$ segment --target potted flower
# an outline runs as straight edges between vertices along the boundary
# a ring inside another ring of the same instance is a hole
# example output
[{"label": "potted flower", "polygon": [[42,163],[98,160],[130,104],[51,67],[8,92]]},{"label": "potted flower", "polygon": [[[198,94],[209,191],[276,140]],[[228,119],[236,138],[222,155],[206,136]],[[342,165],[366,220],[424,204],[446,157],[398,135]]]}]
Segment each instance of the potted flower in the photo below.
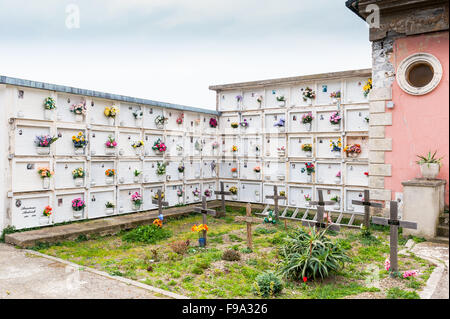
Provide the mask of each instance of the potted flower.
[{"label": "potted flower", "polygon": [[240,125],[236,122],[232,122],[231,125],[232,128],[238,128],[239,126]]},{"label": "potted flower", "polygon": [[259,97],[258,95],[257,102],[258,102],[260,109],[262,107],[263,97],[261,94]]},{"label": "potted flower", "polygon": [[255,156],[258,157],[260,156],[261,148],[259,145],[256,145],[255,148]]},{"label": "potted flower", "polygon": [[341,156],[340,152],[341,152],[342,143],[341,142],[341,138],[337,138],[339,139],[336,141],[330,140],[330,142],[331,152],[334,153],[335,157],[339,157]]},{"label": "potted flower", "polygon": [[184,116],[184,114],[182,113],[177,117],[176,122],[176,124],[181,125],[183,124]]},{"label": "potted flower", "polygon": [[284,157],[285,155],[285,147],[283,146],[278,148],[277,147],[277,151],[278,157]]},{"label": "potted flower", "polygon": [[365,97],[367,98],[372,88],[372,80],[370,77],[365,84],[363,88],[363,92],[364,96]]},{"label": "potted flower", "polygon": [[142,147],[144,146],[144,142],[141,140],[133,142],[131,146],[132,146],[132,147],[135,151],[136,155],[141,155],[142,153]]},{"label": "potted flower", "polygon": [[194,149],[196,153],[196,155],[200,155],[202,151],[203,147],[202,146],[201,141],[200,141],[197,139],[194,144]]},{"label": "potted flower", "polygon": [[439,158],[435,158],[437,151],[433,152],[435,153],[427,152],[429,153],[425,156],[419,155],[416,156],[420,159],[419,160],[415,162],[420,165],[420,169],[422,177],[423,178],[431,179],[435,179],[439,173],[442,162],[443,157]]},{"label": "potted flower", "polygon": [[277,103],[279,107],[284,107],[286,104],[286,100],[284,96],[282,95],[283,96],[278,96],[276,97]]},{"label": "potted flower", "polygon": [[212,195],[212,193],[210,189],[206,189],[204,192],[205,197],[210,198]]},{"label": "potted flower", "polygon": [[361,152],[361,148],[360,144],[351,144],[344,147],[344,152],[346,152],[347,156],[350,157],[357,157]]},{"label": "potted flower", "polygon": [[216,128],[218,124],[218,122],[216,118],[210,118],[209,122],[209,126],[212,128]]},{"label": "potted flower", "polygon": [[192,192],[194,197],[194,201],[199,201],[200,199],[200,190],[199,192],[198,188],[195,188]]},{"label": "potted flower", "polygon": [[277,223],[277,219],[275,218],[275,214],[273,210],[268,210],[267,216],[263,219],[264,223],[272,224],[276,224]]},{"label": "potted flower", "polygon": [[185,167],[181,162],[178,167],[178,173],[179,179],[183,179],[185,168]]},{"label": "potted flower", "polygon": [[249,124],[247,120],[247,119],[244,118],[242,122],[240,122],[240,126],[245,129],[248,128]]},{"label": "potted flower", "polygon": [[274,122],[274,127],[277,127],[279,132],[285,132],[285,120],[281,118],[275,123]]},{"label": "potted flower", "polygon": [[135,120],[135,124],[137,127],[141,127],[142,125],[143,114],[143,110],[141,109],[135,109],[132,113]]},{"label": "potted flower", "polygon": [[38,173],[42,179],[43,181],[43,189],[49,189],[50,187],[50,176],[51,178],[54,174],[55,173],[48,168],[38,168]]},{"label": "potted flower", "polygon": [[177,191],[178,203],[181,204],[183,203],[183,197],[184,193],[183,189],[179,188]]},{"label": "potted flower", "polygon": [[332,92],[330,95],[331,100],[332,98],[332,103],[335,104],[336,104],[341,97],[341,93],[339,89],[338,91]]},{"label": "potted flower", "polygon": [[237,178],[238,177],[237,168],[233,167],[235,168],[231,168],[232,176],[233,178]]},{"label": "potted flower", "polygon": [[163,117],[165,116],[159,115],[155,118],[155,120],[154,121],[157,128],[159,129],[163,129],[166,122],[167,122],[167,118]]},{"label": "potted flower", "polygon": [[84,182],[85,173],[83,168],[81,167],[75,169],[72,171],[73,181],[74,179],[74,184],[76,187],[80,187],[83,186]]},{"label": "potted flower", "polygon": [[334,204],[333,209],[338,210],[340,209],[340,200],[339,196],[335,195],[337,196],[335,196],[331,198],[330,199],[330,200],[335,202],[335,206]]},{"label": "potted flower", "polygon": [[307,114],[303,114],[302,117],[302,123],[305,125],[306,131],[311,131],[312,127],[312,122],[314,118],[312,114],[312,112],[308,112]]},{"label": "potted flower", "polygon": [[212,155],[215,155],[216,152],[214,151],[217,150],[219,147],[219,143],[216,141],[214,141],[211,145],[212,151]]},{"label": "potted flower", "polygon": [[44,119],[47,120],[52,120],[53,118],[53,110],[56,109],[56,104],[55,100],[51,97],[47,97],[44,101]]},{"label": "potted flower", "polygon": [[304,195],[304,197],[306,206],[310,207],[308,206],[310,206],[311,198],[309,194],[308,194]]},{"label": "potted flower", "polygon": [[254,166],[253,172],[254,170],[256,179],[259,179],[257,180],[261,179],[261,170],[260,166],[256,166],[255,168]]},{"label": "potted flower", "polygon": [[341,180],[341,171],[339,171],[335,176],[335,182],[336,184],[340,184]]},{"label": "potted flower", "polygon": [[364,175],[367,177],[369,177],[369,172],[365,171],[367,172],[364,172]]},{"label": "potted flower", "polygon": [[176,150],[178,156],[182,156],[183,154],[184,149],[183,146],[182,146],[178,144],[177,143]]},{"label": "potted flower", "polygon": [[105,154],[108,155],[115,155],[116,153],[116,149],[117,143],[114,136],[110,135],[109,134],[108,139],[105,144]]},{"label": "potted flower", "polygon": [[312,105],[312,100],[315,99],[316,95],[315,91],[308,87],[306,87],[303,91],[302,96],[303,94],[303,99],[308,105]]},{"label": "potted flower", "polygon": [[134,192],[136,193],[131,194],[131,199],[133,206],[133,210],[139,210],[143,202],[142,197],[142,195],[138,192]]},{"label": "potted flower", "polygon": [[77,219],[82,217],[85,206],[85,201],[80,198],[77,198],[73,200],[72,201],[73,217]]},{"label": "potted flower", "polygon": [[167,150],[167,146],[158,138],[154,143],[153,147],[152,145],[152,149],[157,155],[161,155]]},{"label": "potted flower", "polygon": [[40,226],[41,225],[46,225],[50,224],[50,217],[52,213],[52,207],[48,205],[44,208],[42,216],[39,219]]},{"label": "potted flower", "polygon": [[243,96],[242,95],[238,95],[235,97],[237,102],[237,103],[238,108],[243,100]]},{"label": "potted flower", "polygon": [[[205,247],[206,245],[206,233],[209,229],[207,225],[205,224],[200,224],[199,226],[195,225],[190,229],[194,232],[198,233],[199,235],[199,246],[201,247]],[[201,232],[201,236],[200,234]]]},{"label": "potted flower", "polygon": [[114,214],[114,212],[115,204],[109,201],[108,200],[105,204],[105,213],[106,215],[110,215]]},{"label": "potted flower", "polygon": [[88,142],[83,132],[80,132],[76,135],[72,136],[72,140],[74,147],[74,151],[76,155],[82,155],[84,154],[84,150]]},{"label": "potted flower", "polygon": [[312,144],[302,144],[302,146],[301,147],[303,152],[305,152],[305,156],[308,157],[312,157]]},{"label": "potted flower", "polygon": [[135,169],[133,173],[134,175],[134,183],[139,183],[140,181],[140,177],[142,173],[142,171],[140,171],[136,169]]},{"label": "potted flower", "polygon": [[365,123],[369,123],[370,119],[370,118],[371,117],[367,116],[363,119],[367,122]]},{"label": "potted flower", "polygon": [[231,150],[232,150],[233,153],[237,153],[238,149],[239,148],[235,145],[233,145]]},{"label": "potted flower", "polygon": [[305,167],[301,169],[301,172],[304,173],[306,172],[307,174],[307,182],[312,182],[312,173],[316,172],[315,171],[315,167],[314,164],[310,162],[306,162],[305,165]]},{"label": "potted flower", "polygon": [[119,109],[117,107],[113,106],[109,107],[105,107],[104,112],[104,114],[107,118],[110,126],[113,126],[114,124],[115,119],[117,114],[119,113]]},{"label": "potted flower", "polygon": [[342,118],[339,113],[339,112],[336,111],[332,113],[329,120],[332,125],[333,130],[338,131],[340,130],[340,123]]},{"label": "potted flower", "polygon": [[52,137],[49,135],[43,135],[39,136],[36,136],[35,145],[36,143],[36,151],[38,155],[49,155],[50,153],[50,145],[55,142],[59,138],[57,137]]},{"label": "potted flower", "polygon": [[233,186],[229,188],[229,191],[232,195],[232,200],[236,200],[238,199],[237,192],[238,194],[238,190],[236,186]]},{"label": "potted flower", "polygon": [[160,181],[162,181],[164,180],[164,176],[166,173],[166,168],[167,164],[165,163],[163,163],[157,162],[157,166],[156,173]]},{"label": "potted flower", "polygon": [[86,102],[84,101],[78,104],[73,104],[70,108],[70,112],[74,113],[76,123],[77,122],[82,122],[83,120],[83,116],[86,115]]},{"label": "potted flower", "polygon": [[[280,197],[286,197],[286,192],[284,191],[280,191],[279,194]],[[284,199],[280,199],[280,203],[282,204],[286,202],[285,201]]]},{"label": "potted flower", "polygon": [[112,184],[114,183],[114,179],[115,173],[116,173],[114,169],[107,169],[105,172],[105,176],[106,176],[105,180],[106,184]]}]

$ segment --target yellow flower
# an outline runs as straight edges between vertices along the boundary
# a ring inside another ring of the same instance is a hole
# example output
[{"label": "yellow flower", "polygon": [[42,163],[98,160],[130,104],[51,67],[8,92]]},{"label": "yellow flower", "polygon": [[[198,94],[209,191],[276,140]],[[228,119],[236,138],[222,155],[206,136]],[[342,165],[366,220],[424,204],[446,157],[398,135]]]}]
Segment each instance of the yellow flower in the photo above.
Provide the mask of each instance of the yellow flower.
[{"label": "yellow flower", "polygon": [[83,134],[84,133],[80,132],[79,131],[78,136],[82,136]]}]

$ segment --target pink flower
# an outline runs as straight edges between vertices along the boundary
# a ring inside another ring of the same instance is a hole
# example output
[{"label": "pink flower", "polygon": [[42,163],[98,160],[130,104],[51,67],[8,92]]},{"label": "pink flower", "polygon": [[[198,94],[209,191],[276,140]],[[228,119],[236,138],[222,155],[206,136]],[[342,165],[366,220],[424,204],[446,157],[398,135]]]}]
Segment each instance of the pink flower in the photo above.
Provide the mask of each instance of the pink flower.
[{"label": "pink flower", "polygon": [[114,148],[115,147],[117,146],[117,142],[114,141],[113,144]]},{"label": "pink flower", "polygon": [[386,259],[385,262],[385,267],[386,271],[389,271],[390,267],[390,263],[389,259]]},{"label": "pink flower", "polygon": [[403,274],[403,278],[407,278],[413,276],[413,277],[417,275],[417,272],[413,270],[409,271],[405,271]]}]

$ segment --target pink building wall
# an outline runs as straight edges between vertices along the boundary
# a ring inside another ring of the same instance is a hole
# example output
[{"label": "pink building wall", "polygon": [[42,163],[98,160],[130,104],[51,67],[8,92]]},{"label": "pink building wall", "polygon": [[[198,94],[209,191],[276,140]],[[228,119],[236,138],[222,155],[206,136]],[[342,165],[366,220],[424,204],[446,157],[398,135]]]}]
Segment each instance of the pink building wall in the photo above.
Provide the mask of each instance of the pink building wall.
[{"label": "pink building wall", "polygon": [[392,126],[386,126],[386,138],[392,138],[392,152],[385,152],[385,162],[392,165],[392,177],[385,177],[385,188],[391,190],[394,197],[396,192],[402,192],[401,182],[415,178],[420,176],[420,169],[416,163],[417,155],[425,154],[429,151],[437,151],[438,157],[444,157],[442,166],[438,177],[447,181],[445,199],[447,206],[449,202],[449,32],[447,31],[395,39],[394,50],[391,60],[396,70],[401,61],[413,53],[423,52],[432,54],[439,60],[443,68],[443,75],[440,83],[434,90],[424,96],[416,96],[410,95],[403,91],[394,80],[392,91],[392,97],[395,104],[394,109],[387,109],[387,112],[392,112]]}]

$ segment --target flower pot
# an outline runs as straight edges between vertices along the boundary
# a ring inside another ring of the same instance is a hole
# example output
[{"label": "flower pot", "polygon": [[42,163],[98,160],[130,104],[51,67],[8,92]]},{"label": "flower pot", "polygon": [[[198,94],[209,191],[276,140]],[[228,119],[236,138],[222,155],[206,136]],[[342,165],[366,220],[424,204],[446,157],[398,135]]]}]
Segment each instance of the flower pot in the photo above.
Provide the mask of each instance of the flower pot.
[{"label": "flower pot", "polygon": [[135,176],[134,179],[134,183],[140,183],[140,176]]},{"label": "flower pot", "polygon": [[41,216],[39,219],[39,224],[42,225],[49,225],[50,223],[50,216]]},{"label": "flower pot", "polygon": [[181,196],[182,197],[178,196],[178,204],[183,204],[183,197]]},{"label": "flower pot", "polygon": [[110,126],[114,126],[115,119],[112,117],[108,117],[108,125]]},{"label": "flower pot", "polygon": [[77,211],[74,210],[73,213],[73,218],[77,219],[82,218],[84,209]]},{"label": "flower pot", "polygon": [[150,181],[150,179],[148,175],[145,175],[144,178],[144,182],[146,183]]},{"label": "flower pot", "polygon": [[305,205],[306,207],[310,207],[311,205],[310,206],[310,201],[305,201]]},{"label": "flower pot", "polygon": [[335,177],[334,181],[335,181],[336,184],[340,184],[341,182],[341,178],[339,177]]},{"label": "flower pot", "polygon": [[126,182],[125,181],[124,177],[120,177],[118,181],[121,185],[122,184]]},{"label": "flower pot", "polygon": [[106,208],[105,210],[105,214],[108,215],[113,215],[114,213],[114,208]]},{"label": "flower pot", "polygon": [[138,118],[135,118],[135,126],[138,127],[142,127],[143,123],[143,121],[142,117]]},{"label": "flower pot", "polygon": [[335,131],[339,131],[340,129],[340,124],[332,124],[332,129]]},{"label": "flower pot", "polygon": [[164,124],[160,123],[157,123],[156,126],[157,129],[162,129],[160,130],[164,129]]},{"label": "flower pot", "polygon": [[154,153],[158,156],[161,156],[165,153],[163,152],[162,152],[156,149],[155,151],[154,149]]},{"label": "flower pot", "polygon": [[277,179],[281,181],[285,179],[285,176],[283,175],[277,175]]},{"label": "flower pot", "polygon": [[162,182],[165,181],[165,174],[163,175],[157,175],[158,181]]},{"label": "flower pot", "polygon": [[312,157],[312,151],[305,151],[305,156],[308,157]]},{"label": "flower pot", "polygon": [[194,201],[196,202],[200,201],[200,198],[198,196],[194,196]]},{"label": "flower pot", "polygon": [[334,153],[333,151],[334,157],[338,158],[341,157],[341,153],[336,151]]},{"label": "flower pot", "polygon": [[183,151],[181,150],[182,151],[177,151],[177,155],[180,156],[184,155],[183,154]]},{"label": "flower pot", "polygon": [[36,147],[36,153],[39,155],[49,155],[50,153],[50,147]]},{"label": "flower pot", "polygon": [[286,101],[277,101],[277,105],[280,107],[285,107],[286,103]]},{"label": "flower pot", "polygon": [[136,211],[140,210],[141,206],[141,204],[137,204],[133,203],[132,208],[132,209]]},{"label": "flower pot", "polygon": [[354,211],[354,206],[352,205],[350,205],[347,210],[350,211]]},{"label": "flower pot", "polygon": [[306,102],[307,105],[310,106],[312,105],[312,99],[308,98]]},{"label": "flower pot", "polygon": [[84,148],[80,147],[82,148],[74,148],[74,153],[77,155],[84,155]]},{"label": "flower pot", "polygon": [[178,179],[181,180],[183,180],[184,176],[184,173],[180,173],[179,171],[178,175]]},{"label": "flower pot", "polygon": [[305,130],[309,132],[310,131],[312,130],[312,123],[310,122],[311,123],[307,123],[303,124],[305,125]]},{"label": "flower pot", "polygon": [[285,157],[285,151],[277,151],[278,158],[279,157]]},{"label": "flower pot", "polygon": [[105,150],[105,155],[112,156],[116,155],[116,150],[117,149],[113,148],[106,147]]},{"label": "flower pot", "polygon": [[333,104],[337,104],[337,98],[332,98],[332,102]]},{"label": "flower pot", "polygon": [[341,204],[338,203],[334,204],[333,209],[335,210],[339,210],[340,209],[340,205]]},{"label": "flower pot", "polygon": [[424,164],[420,164],[420,168],[421,174],[423,178],[431,179],[435,179],[436,177],[439,173],[440,167],[438,163],[426,163]]},{"label": "flower pot", "polygon": [[135,153],[138,157],[139,156],[142,154],[142,150],[141,147],[137,147],[135,148],[134,149]]},{"label": "flower pot", "polygon": [[232,175],[233,178],[237,178],[238,177],[238,173],[237,172],[233,172]]},{"label": "flower pot", "polygon": [[255,179],[260,180],[261,178],[261,173],[255,173]]},{"label": "flower pot", "polygon": [[233,194],[232,196],[232,200],[237,200],[238,198],[237,194]]},{"label": "flower pot", "polygon": [[199,243],[199,247],[205,247],[206,245],[206,238],[201,237],[201,239],[200,237],[198,241]]},{"label": "flower pot", "polygon": [[124,155],[124,150],[121,148],[119,151],[119,155],[122,155],[120,156]]},{"label": "flower pot", "polygon": [[280,133],[284,133],[285,131],[285,127],[283,126],[278,126],[278,132]]},{"label": "flower pot", "polygon": [[75,121],[78,122],[82,122],[83,120],[83,115],[81,114],[75,114]]},{"label": "flower pot", "polygon": [[108,175],[105,179],[105,183],[108,184],[113,184],[114,182],[114,177],[108,177]]},{"label": "flower pot", "polygon": [[53,120],[53,110],[48,109],[44,109],[44,119],[47,120]]},{"label": "flower pot", "polygon": [[43,189],[49,189],[50,187],[50,178],[48,177],[46,177],[42,179],[43,183]]},{"label": "flower pot", "polygon": [[306,179],[308,183],[311,183],[312,181],[312,175],[311,174],[307,174],[307,175]]},{"label": "flower pot", "polygon": [[83,186],[84,182],[84,179],[82,178],[75,178],[74,180],[74,184],[76,187],[80,187]]}]

